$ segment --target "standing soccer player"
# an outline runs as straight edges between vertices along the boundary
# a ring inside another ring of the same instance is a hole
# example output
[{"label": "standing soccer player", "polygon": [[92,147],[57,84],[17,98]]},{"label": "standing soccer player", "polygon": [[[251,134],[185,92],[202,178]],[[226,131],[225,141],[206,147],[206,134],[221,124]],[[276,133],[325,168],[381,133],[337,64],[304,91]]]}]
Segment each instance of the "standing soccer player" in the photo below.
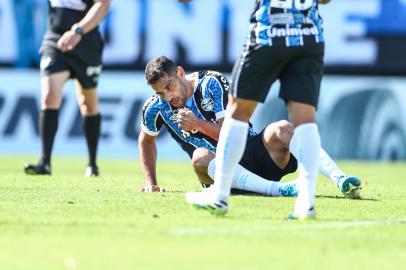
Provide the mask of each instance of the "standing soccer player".
[{"label": "standing soccer player", "polygon": [[297,157],[299,172],[298,180],[299,194],[296,201],[293,213],[288,216],[293,219],[302,219],[315,217],[315,194],[317,175],[319,164],[320,137],[316,122],[316,111],[321,81],[323,72],[324,42],[322,23],[318,8],[319,3],[327,3],[331,0],[257,0],[250,21],[248,40],[239,59],[235,64],[232,75],[231,86],[231,95],[229,99],[226,115],[220,135],[217,151],[215,179],[214,189],[210,192],[195,193],[191,192],[186,195],[186,200],[191,204],[217,214],[225,214],[228,210],[228,200],[232,178],[236,167],[244,151],[247,137],[248,121],[259,102],[264,102],[272,83],[279,78],[281,85],[279,96],[285,101],[288,110],[290,119],[295,129],[290,145],[290,151]]},{"label": "standing soccer player", "polygon": [[69,78],[75,78],[78,102],[83,119],[83,128],[87,143],[89,155],[89,161],[84,176],[98,176],[99,172],[96,162],[97,147],[100,134],[100,127],[101,117],[99,113],[98,102],[96,91],[97,82],[102,69],[101,59],[103,46],[103,41],[97,27],[109,11],[110,0],[49,0],[48,29],[41,46],[41,87],[42,91],[40,121],[40,134],[42,146],[42,154],[37,165],[26,164],[25,173],[32,175],[51,175],[51,156],[54,139],[58,126],[58,115],[61,104],[63,87]]}]

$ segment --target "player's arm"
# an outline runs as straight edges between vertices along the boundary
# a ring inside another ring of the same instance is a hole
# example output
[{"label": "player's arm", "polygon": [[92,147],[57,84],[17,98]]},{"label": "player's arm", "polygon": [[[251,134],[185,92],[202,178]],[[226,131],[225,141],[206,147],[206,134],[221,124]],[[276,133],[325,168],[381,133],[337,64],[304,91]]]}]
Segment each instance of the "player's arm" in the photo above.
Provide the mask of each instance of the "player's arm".
[{"label": "player's arm", "polygon": [[202,133],[216,140],[218,140],[220,132],[221,127],[223,122],[223,118],[219,119],[216,123],[202,119],[198,118],[191,110],[187,109],[180,109],[177,115],[177,119],[178,123],[182,129],[188,131],[197,130]]},{"label": "player's arm", "polygon": [[156,142],[156,136],[149,135],[142,130],[141,131],[138,139],[139,153],[141,168],[144,176],[145,186],[139,190],[142,192],[159,192],[164,190],[160,188],[157,184],[156,171],[157,149]]},{"label": "player's arm", "polygon": [[225,76],[218,72],[212,71],[208,74],[210,74],[208,81],[204,90],[205,97],[210,99],[212,102],[212,109],[215,114],[216,118],[216,123],[206,121],[200,125],[198,130],[203,133],[218,141],[220,132],[223,122],[225,113],[225,109],[228,99],[228,90],[230,86],[228,81]]},{"label": "player's arm", "polygon": [[223,123],[223,117],[222,119],[218,119],[216,123],[215,123],[208,121],[203,120],[201,124],[198,129],[199,131],[200,132],[218,141],[220,135],[220,131]]},{"label": "player's arm", "polygon": [[109,10],[110,6],[111,0],[95,0],[94,3],[85,16],[81,21],[77,22],[77,25],[83,29],[84,34],[88,33],[96,27],[97,27],[107,14]]},{"label": "player's arm", "polygon": [[321,4],[327,4],[332,1],[330,0],[319,0],[317,1]]},{"label": "player's arm", "polygon": [[71,30],[65,32],[62,36],[58,41],[57,45],[59,49],[63,52],[69,51],[74,49],[75,47],[80,41],[83,35],[89,32],[99,25],[99,24],[104,18],[107,14],[109,10],[111,0],[95,0],[94,3],[87,13],[84,18],[72,26]]}]

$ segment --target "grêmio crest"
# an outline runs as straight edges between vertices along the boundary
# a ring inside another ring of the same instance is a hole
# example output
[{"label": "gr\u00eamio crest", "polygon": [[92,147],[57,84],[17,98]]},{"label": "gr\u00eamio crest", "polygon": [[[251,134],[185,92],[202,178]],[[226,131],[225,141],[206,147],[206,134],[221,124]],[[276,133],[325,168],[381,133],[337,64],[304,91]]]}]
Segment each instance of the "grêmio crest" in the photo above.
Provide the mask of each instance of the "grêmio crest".
[{"label": "gr\u00eamio crest", "polygon": [[213,99],[209,98],[204,98],[201,103],[201,106],[203,110],[208,111],[213,111],[214,106],[214,102]]}]

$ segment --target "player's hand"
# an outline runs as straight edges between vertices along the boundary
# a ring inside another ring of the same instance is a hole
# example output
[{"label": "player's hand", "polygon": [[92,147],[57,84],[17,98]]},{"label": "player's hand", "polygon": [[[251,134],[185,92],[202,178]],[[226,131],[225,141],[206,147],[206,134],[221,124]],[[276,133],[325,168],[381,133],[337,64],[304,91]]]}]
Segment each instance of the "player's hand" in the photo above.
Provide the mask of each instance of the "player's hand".
[{"label": "player's hand", "polygon": [[58,41],[57,44],[58,49],[59,49],[63,52],[67,52],[73,50],[80,41],[81,39],[81,35],[77,33],[76,33],[72,30],[68,30],[70,31],[66,31]]},{"label": "player's hand", "polygon": [[183,130],[188,131],[197,130],[199,125],[199,121],[200,121],[194,114],[191,110],[185,108],[181,108],[183,109],[180,109],[177,115],[177,120],[178,124]]},{"label": "player's hand", "polygon": [[156,185],[146,185],[139,190],[141,192],[163,192],[167,191],[163,188]]}]

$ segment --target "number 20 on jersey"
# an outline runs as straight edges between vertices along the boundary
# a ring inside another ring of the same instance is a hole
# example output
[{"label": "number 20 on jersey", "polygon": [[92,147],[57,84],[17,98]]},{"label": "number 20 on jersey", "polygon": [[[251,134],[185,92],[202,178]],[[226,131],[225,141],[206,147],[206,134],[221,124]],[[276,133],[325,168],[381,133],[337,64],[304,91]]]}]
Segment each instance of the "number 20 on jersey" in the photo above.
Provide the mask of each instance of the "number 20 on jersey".
[{"label": "number 20 on jersey", "polygon": [[270,5],[275,8],[290,9],[295,8],[299,10],[306,10],[312,7],[313,4],[315,0],[271,0]]}]

